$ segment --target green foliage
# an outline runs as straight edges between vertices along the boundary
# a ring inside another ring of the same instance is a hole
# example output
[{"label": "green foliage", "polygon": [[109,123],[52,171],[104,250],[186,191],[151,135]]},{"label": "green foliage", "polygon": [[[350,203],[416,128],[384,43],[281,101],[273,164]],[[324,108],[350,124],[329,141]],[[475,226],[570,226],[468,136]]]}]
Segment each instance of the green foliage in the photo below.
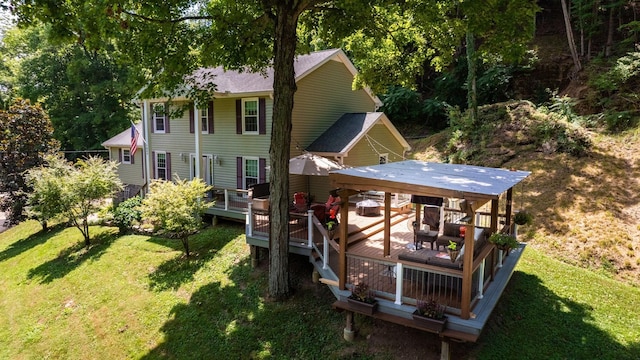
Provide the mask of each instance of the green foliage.
[{"label": "green foliage", "polygon": [[56,215],[61,210],[80,231],[83,235],[86,247],[90,247],[89,216],[97,212],[102,206],[101,201],[122,189],[122,184],[117,175],[117,163],[113,161],[106,161],[98,157],[92,157],[82,160],[78,160],[74,167],[60,156],[47,158],[48,164],[30,169],[27,173],[27,177],[35,190],[29,195],[29,202],[33,208],[34,214],[44,221]]},{"label": "green foliage", "polygon": [[532,130],[538,142],[542,144],[543,151],[552,152],[556,151],[570,154],[576,156],[583,156],[592,146],[591,140],[584,129],[577,125],[569,123],[565,120],[556,116],[549,116],[536,124]]},{"label": "green foliage", "polygon": [[66,182],[74,171],[72,166],[58,156],[50,155],[46,158],[46,165],[28,170],[25,174],[25,181],[33,188],[27,202],[28,207],[28,215],[33,218],[38,219],[46,230],[48,220],[65,213],[67,206],[65,202],[68,196],[67,193]]},{"label": "green foliage", "polygon": [[381,97],[381,99],[384,105],[381,109],[394,123],[402,125],[406,124],[417,123],[422,119],[422,102],[419,95],[416,91],[406,88],[398,86],[395,86],[388,89],[385,95]]},{"label": "green foliage", "polygon": [[532,214],[524,210],[523,210],[516,212],[514,216],[514,223],[520,225],[528,225],[532,224],[533,220],[533,218]]},{"label": "green foliage", "polygon": [[30,190],[25,181],[24,172],[44,163],[45,156],[58,150],[58,144],[52,137],[53,130],[46,112],[38,105],[31,105],[29,100],[17,99],[7,110],[0,110],[0,192],[6,195],[0,199],[0,208],[5,211],[9,210],[9,221],[14,224],[24,219],[23,209],[27,200],[27,195]]},{"label": "green foliage", "polygon": [[519,246],[517,239],[513,235],[500,232],[496,232],[491,234],[488,241],[494,244],[499,248],[504,249],[511,249],[515,248]]},{"label": "green foliage", "polygon": [[186,255],[189,256],[188,236],[199,230],[202,226],[201,216],[210,205],[204,200],[206,193],[210,189],[200,177],[189,181],[178,179],[174,182],[168,181],[155,181],[151,183],[149,192],[142,202],[141,210],[144,221],[152,224],[157,232],[162,235],[173,238],[179,238],[183,243]]},{"label": "green foliage", "polygon": [[20,45],[24,53],[19,62],[16,82],[20,85],[18,92],[22,97],[41,102],[48,112],[55,130],[54,135],[61,143],[64,150],[82,150],[101,149],[103,141],[116,134],[117,129],[125,127],[133,117],[132,106],[130,102],[133,92],[129,81],[130,74],[126,67],[115,59],[113,46],[107,46],[101,50],[91,50],[74,40],[69,43],[62,43],[51,40],[51,26],[40,26],[24,29],[16,30],[14,43],[20,41]]},{"label": "green foliage", "polygon": [[609,70],[595,76],[590,82],[596,89],[595,100],[600,107],[606,109],[604,118],[607,129],[611,131],[622,131],[637,125],[640,118],[640,96],[637,91],[640,84],[640,52],[631,52],[616,60]]},{"label": "green foliage", "polygon": [[458,244],[455,242],[450,240],[448,246],[447,244],[447,249],[454,251],[457,251],[458,249]]},{"label": "green foliage", "polygon": [[134,223],[139,223],[142,219],[142,213],[140,209],[142,203],[142,199],[139,195],[125,200],[118,205],[113,211],[113,221],[119,229],[121,235],[128,233]]}]

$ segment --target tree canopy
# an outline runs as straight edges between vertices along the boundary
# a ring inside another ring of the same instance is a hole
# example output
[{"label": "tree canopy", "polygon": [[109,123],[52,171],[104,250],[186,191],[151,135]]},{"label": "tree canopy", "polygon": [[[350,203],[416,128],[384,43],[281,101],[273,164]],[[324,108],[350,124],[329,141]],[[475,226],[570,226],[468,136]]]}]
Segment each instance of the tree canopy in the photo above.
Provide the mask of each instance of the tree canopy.
[{"label": "tree canopy", "polygon": [[59,148],[59,143],[52,138],[53,129],[46,113],[39,105],[31,105],[28,100],[16,99],[7,111],[0,109],[0,192],[5,194],[0,203],[0,209],[9,211],[9,219],[11,223],[16,223],[24,218],[23,209],[27,199],[29,188],[25,181],[24,172],[29,169],[43,164],[47,155],[56,152]]}]

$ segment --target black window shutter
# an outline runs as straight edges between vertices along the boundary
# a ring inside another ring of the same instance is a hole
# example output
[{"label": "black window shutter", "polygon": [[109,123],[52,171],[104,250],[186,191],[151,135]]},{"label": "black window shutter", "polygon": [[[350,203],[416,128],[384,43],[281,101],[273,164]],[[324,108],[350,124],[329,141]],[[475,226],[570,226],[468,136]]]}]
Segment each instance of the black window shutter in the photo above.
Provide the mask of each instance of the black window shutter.
[{"label": "black window shutter", "polygon": [[259,134],[266,134],[266,99],[264,98],[259,98]]},{"label": "black window shutter", "polygon": [[208,133],[213,135],[214,131],[214,103],[213,101],[209,101],[208,106]]},{"label": "black window shutter", "polygon": [[265,183],[266,181],[266,159],[264,158],[259,158],[259,183]]},{"label": "black window shutter", "polygon": [[157,161],[156,152],[154,151],[152,151],[153,166],[152,167],[152,179],[157,179],[156,171],[157,165]]},{"label": "black window shutter", "polygon": [[189,131],[190,133],[194,133],[194,124],[195,112],[193,106],[195,106],[195,103],[189,110]]},{"label": "black window shutter", "polygon": [[243,158],[241,157],[237,157],[237,189],[241,189],[245,188],[243,186],[243,168],[242,164]]},{"label": "black window shutter", "polygon": [[242,100],[237,98],[236,103],[236,133],[238,134],[242,134]]},{"label": "black window shutter", "polygon": [[169,104],[167,103],[165,103],[165,133],[170,133],[170,117],[169,112],[170,114],[169,108]]},{"label": "black window shutter", "polygon": [[172,180],[171,169],[171,153],[167,151],[165,156],[166,158],[165,162],[166,164],[166,174],[167,178],[166,180],[170,181]]},{"label": "black window shutter", "polygon": [[123,150],[124,149],[120,148],[118,150],[118,160],[121,164],[123,160]]}]

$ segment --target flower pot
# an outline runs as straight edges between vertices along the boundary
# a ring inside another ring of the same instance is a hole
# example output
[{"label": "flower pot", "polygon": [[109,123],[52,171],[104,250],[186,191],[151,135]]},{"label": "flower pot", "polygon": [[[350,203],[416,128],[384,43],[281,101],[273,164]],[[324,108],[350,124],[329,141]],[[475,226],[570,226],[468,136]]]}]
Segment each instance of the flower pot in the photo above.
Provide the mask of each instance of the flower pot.
[{"label": "flower pot", "polygon": [[450,259],[450,260],[452,263],[455,262],[460,252],[459,250],[452,250],[448,249],[447,251],[449,255]]},{"label": "flower pot", "polygon": [[414,322],[421,327],[433,332],[438,333],[442,332],[444,329],[447,321],[447,317],[440,319],[435,319],[419,315],[417,309],[412,315]]},{"label": "flower pot", "polygon": [[352,310],[355,312],[361,313],[367,315],[373,315],[373,314],[376,310],[378,305],[377,301],[370,303],[364,302],[349,298],[347,298],[347,301],[350,305]]}]

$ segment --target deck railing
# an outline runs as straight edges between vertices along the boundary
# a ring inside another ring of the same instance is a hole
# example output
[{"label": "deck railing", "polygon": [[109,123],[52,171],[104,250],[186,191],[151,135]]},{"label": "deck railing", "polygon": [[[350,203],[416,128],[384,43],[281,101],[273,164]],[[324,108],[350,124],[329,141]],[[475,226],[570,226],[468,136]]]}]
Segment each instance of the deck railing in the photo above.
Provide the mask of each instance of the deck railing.
[{"label": "deck railing", "polygon": [[[369,258],[353,254],[347,253],[347,287],[363,282],[367,283],[370,289],[375,291],[377,297],[393,301],[397,304],[408,304],[415,305],[417,300],[424,300],[433,299],[447,306],[447,313],[460,314],[463,276],[461,270],[415,265],[405,262],[396,262],[389,260]],[[475,267],[472,273],[471,304],[475,304],[475,300],[482,298],[485,286],[491,279],[491,274],[485,271],[485,264],[491,263],[493,254],[489,252],[483,258],[474,260]]]},{"label": "deck railing", "polygon": [[225,210],[240,211],[247,211],[248,207],[249,197],[248,195],[249,191],[241,189],[221,188],[214,187],[211,191],[212,192],[212,196],[215,201],[214,207],[221,208]]}]

